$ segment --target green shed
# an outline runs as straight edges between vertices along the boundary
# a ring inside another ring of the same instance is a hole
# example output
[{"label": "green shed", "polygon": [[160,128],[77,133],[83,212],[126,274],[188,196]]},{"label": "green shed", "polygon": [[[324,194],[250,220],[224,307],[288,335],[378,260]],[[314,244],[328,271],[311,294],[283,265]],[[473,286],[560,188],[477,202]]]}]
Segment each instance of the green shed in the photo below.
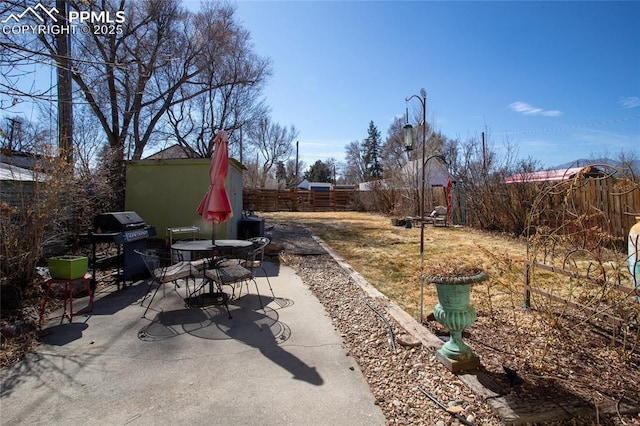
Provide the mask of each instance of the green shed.
[{"label": "green shed", "polygon": [[[194,226],[200,227],[200,237],[211,237],[212,225],[201,218],[196,211],[199,204],[209,187],[209,175],[210,159],[202,158],[179,158],[181,159],[137,160],[127,162],[126,179],[125,210],[134,211],[148,224],[155,227],[157,232],[156,238],[167,238],[167,228]],[[225,183],[233,211],[233,217],[222,224],[216,225],[216,239],[237,239],[238,224],[242,217],[243,203],[242,165],[234,159],[229,159],[229,171]]]}]

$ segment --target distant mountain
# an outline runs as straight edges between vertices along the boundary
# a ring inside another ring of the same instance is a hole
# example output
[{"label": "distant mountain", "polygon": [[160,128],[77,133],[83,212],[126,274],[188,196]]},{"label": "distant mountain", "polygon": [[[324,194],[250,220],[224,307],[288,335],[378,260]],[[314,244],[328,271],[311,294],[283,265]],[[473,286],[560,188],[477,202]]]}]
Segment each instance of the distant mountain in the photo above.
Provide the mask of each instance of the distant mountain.
[{"label": "distant mountain", "polygon": [[[549,169],[556,170],[587,166],[593,164],[604,164],[609,165],[613,167],[621,167],[622,162],[608,158],[601,158],[597,159],[578,159],[572,162],[565,163],[554,166]],[[636,176],[640,176],[640,160],[634,160],[631,162],[631,166]]]}]

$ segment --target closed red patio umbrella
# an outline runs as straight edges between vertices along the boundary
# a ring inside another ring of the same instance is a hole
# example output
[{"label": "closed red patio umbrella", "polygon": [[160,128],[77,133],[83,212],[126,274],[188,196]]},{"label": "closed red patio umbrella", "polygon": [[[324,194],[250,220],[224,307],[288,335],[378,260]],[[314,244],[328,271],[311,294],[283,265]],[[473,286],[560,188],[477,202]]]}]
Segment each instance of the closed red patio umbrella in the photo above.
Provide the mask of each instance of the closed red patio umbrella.
[{"label": "closed red patio umbrella", "polygon": [[210,178],[210,183],[209,188],[199,205],[196,211],[208,222],[213,223],[212,240],[215,244],[215,224],[220,224],[233,217],[232,207],[225,186],[225,182],[228,172],[228,139],[225,131],[220,131],[216,136],[214,140],[215,149],[213,154],[209,172]]}]

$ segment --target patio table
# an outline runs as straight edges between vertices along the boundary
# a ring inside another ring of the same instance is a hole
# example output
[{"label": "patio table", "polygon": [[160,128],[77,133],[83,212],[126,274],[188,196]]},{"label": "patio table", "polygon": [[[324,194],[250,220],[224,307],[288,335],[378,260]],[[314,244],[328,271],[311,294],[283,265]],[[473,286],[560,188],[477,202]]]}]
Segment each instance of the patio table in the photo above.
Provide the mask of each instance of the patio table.
[{"label": "patio table", "polygon": [[[204,270],[209,266],[205,263],[214,263],[214,256],[233,252],[241,249],[245,249],[253,245],[252,241],[236,239],[222,239],[220,240],[193,240],[181,242],[177,242],[171,245],[171,249],[182,252],[197,253],[201,256],[210,256],[205,261]],[[220,287],[218,292],[214,292],[213,285],[213,280],[209,280],[209,290],[211,295],[214,299],[225,298],[225,294]],[[203,274],[203,284],[199,287],[205,286],[206,274]],[[189,298],[191,295],[187,295]]]},{"label": "patio table", "polygon": [[222,239],[220,240],[193,240],[181,242],[177,242],[171,245],[172,250],[191,252],[207,252],[212,253],[229,251],[246,248],[252,245],[252,242],[247,240],[231,239]]}]

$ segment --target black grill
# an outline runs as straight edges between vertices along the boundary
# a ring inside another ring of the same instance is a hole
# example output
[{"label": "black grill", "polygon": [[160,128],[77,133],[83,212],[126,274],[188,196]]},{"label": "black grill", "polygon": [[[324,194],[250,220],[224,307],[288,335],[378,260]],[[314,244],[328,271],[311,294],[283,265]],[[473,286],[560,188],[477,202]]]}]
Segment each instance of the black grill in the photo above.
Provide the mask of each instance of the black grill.
[{"label": "black grill", "polygon": [[120,232],[134,229],[138,229],[146,227],[146,223],[144,221],[137,213],[130,211],[123,212],[110,212],[98,214],[94,219],[93,227],[94,227],[93,233],[112,232]]},{"label": "black grill", "polygon": [[126,281],[131,281],[144,276],[147,272],[141,258],[133,251],[138,250],[143,251],[147,249],[147,239],[157,234],[155,228],[146,224],[144,220],[136,213],[131,211],[111,212],[98,214],[94,219],[92,231],[90,235],[93,245],[93,283],[95,287],[96,257],[96,243],[113,243],[117,245],[118,279],[118,289],[121,282],[124,288]]}]

